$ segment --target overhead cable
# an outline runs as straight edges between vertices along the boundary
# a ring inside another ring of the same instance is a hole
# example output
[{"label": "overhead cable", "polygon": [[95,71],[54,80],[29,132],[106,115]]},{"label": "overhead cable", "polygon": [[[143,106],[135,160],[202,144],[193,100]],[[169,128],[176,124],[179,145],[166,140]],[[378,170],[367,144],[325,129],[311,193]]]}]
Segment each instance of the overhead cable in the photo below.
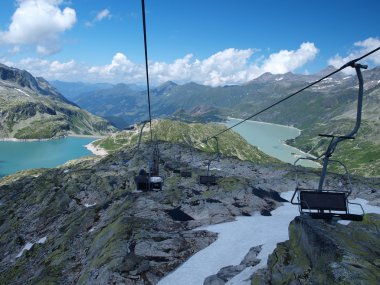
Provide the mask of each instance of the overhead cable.
[{"label": "overhead cable", "polygon": [[148,104],[149,120],[150,134],[150,138],[151,142],[153,141],[152,126],[151,106],[150,94],[149,77],[148,60],[147,41],[146,25],[145,10],[145,1],[143,0],[141,0],[142,6],[143,29],[144,37],[144,42],[145,60],[146,78],[147,90]]},{"label": "overhead cable", "polygon": [[281,103],[289,99],[307,89],[333,75],[350,66],[353,67],[356,62],[380,50],[380,47],[379,47],[375,49],[358,58],[355,59],[348,62],[338,69],[330,73],[318,80],[313,82],[299,90],[270,105],[259,111],[246,118],[241,121],[214,135],[205,139],[201,142],[207,143],[207,141],[220,135],[253,118],[272,108]]}]

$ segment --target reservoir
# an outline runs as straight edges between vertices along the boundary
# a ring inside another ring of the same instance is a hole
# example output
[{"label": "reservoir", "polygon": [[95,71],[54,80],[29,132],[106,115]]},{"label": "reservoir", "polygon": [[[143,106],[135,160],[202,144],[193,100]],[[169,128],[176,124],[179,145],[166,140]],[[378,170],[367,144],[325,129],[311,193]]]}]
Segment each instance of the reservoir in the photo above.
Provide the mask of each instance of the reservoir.
[{"label": "reservoir", "polygon": [[[251,144],[259,148],[258,149],[271,156],[279,159],[282,161],[293,164],[298,157],[306,157],[307,155],[298,149],[285,144],[285,140],[294,138],[300,135],[300,130],[296,128],[292,127],[274,124],[255,121],[246,121],[233,129]],[[317,167],[318,165],[312,161],[302,160],[298,163],[304,166],[313,167]],[[225,123],[229,127],[241,121],[240,119],[235,119],[231,118]]]},{"label": "reservoir", "polygon": [[92,155],[92,153],[84,147],[86,145],[95,140],[92,138],[66,137],[66,138],[43,141],[21,142],[0,142],[0,177],[8,175],[16,172],[22,170],[36,168],[49,168],[58,166],[72,159],[75,159],[83,156]]}]

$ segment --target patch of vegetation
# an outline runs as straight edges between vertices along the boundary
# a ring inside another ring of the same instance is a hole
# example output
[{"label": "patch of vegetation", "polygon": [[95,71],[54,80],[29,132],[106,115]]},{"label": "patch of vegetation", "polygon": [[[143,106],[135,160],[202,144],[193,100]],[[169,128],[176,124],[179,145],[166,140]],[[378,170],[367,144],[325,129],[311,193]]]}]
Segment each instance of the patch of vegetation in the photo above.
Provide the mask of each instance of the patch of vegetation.
[{"label": "patch of vegetation", "polygon": [[[164,141],[184,144],[206,152],[213,153],[217,153],[217,147],[216,140],[212,139],[206,143],[204,140],[217,133],[226,129],[225,125],[212,123],[208,124],[193,123],[189,124],[182,122],[164,119],[155,121],[152,124],[154,136],[160,141]],[[250,144],[238,134],[233,131],[229,131],[219,136],[218,140],[220,153],[226,156],[236,157],[242,160],[247,160],[259,163],[280,163],[280,161],[262,152]],[[138,131],[131,131],[121,132],[101,140],[95,142],[94,144],[103,148],[110,152],[120,149],[124,147],[131,148],[136,147],[141,126],[140,125]],[[149,127],[146,125],[142,137],[142,142],[148,142],[150,139]]]},{"label": "patch of vegetation", "polygon": [[[350,173],[367,177],[373,177],[380,176],[380,133],[373,131],[379,127],[376,122],[365,120],[362,125],[357,134],[355,140],[347,140],[339,143],[332,158],[343,162],[347,167]],[[326,134],[344,135],[349,132],[355,124],[354,120],[347,119],[341,120],[333,120],[328,124],[318,124],[303,131],[300,136],[293,140],[286,141],[287,143],[300,149],[316,156],[320,155],[327,149],[330,139],[317,136],[321,133]],[[335,164],[331,164],[330,171],[342,172],[341,167]]]}]

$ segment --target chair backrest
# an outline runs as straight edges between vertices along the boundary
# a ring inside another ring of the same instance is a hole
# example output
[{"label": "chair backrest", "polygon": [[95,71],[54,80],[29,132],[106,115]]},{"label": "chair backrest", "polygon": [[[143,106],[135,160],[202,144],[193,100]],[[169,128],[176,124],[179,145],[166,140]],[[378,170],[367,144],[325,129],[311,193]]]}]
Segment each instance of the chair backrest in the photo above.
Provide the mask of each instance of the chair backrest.
[{"label": "chair backrest", "polygon": [[181,171],[181,177],[187,178],[188,177],[192,177],[192,172],[190,171]]},{"label": "chair backrest", "polygon": [[316,191],[300,191],[300,205],[302,210],[320,210],[339,211],[343,211],[347,212],[347,204],[346,193],[342,192],[338,192]]},{"label": "chair backrest", "polygon": [[199,176],[199,183],[205,185],[214,185],[218,184],[216,182],[216,177],[214,176],[201,176],[203,175]]},{"label": "chair backrest", "polygon": [[150,187],[149,178],[147,175],[139,175],[135,177],[134,176],[135,185],[136,183],[137,190],[149,190]]}]

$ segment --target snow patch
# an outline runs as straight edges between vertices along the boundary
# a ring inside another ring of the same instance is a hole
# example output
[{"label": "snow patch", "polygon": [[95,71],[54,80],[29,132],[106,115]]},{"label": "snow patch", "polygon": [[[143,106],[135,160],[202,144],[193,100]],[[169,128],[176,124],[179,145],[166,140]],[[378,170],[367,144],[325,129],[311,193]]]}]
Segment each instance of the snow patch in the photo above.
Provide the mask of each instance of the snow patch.
[{"label": "snow patch", "polygon": [[[16,257],[17,258],[21,257],[24,251],[29,251],[35,243],[32,243],[30,242],[29,241],[19,253]],[[41,238],[36,242],[38,244],[44,244],[46,242],[47,238],[46,236]]]},{"label": "snow patch", "polygon": [[22,93],[28,97],[29,97],[31,96],[24,91],[20,89],[16,88],[14,88],[15,90],[21,93]]},{"label": "snow patch", "polygon": [[[373,213],[380,214],[380,207],[369,205],[367,200],[357,198],[353,200],[348,200],[350,201],[348,202],[361,204],[361,205],[364,209],[365,213]],[[349,208],[351,214],[362,214],[362,211],[359,205],[352,204],[348,204]],[[337,222],[343,225],[347,225],[351,222],[350,221],[342,220]]]},{"label": "snow patch", "polygon": [[[190,285],[201,285],[206,277],[217,273],[223,267],[231,265],[239,265],[251,247],[263,245],[262,249],[258,256],[261,262],[253,268],[255,270],[266,267],[268,255],[273,252],[278,242],[284,241],[288,239],[288,226],[291,220],[298,215],[298,207],[285,202],[284,205],[271,212],[273,216],[262,216],[258,214],[250,217],[239,217],[233,222],[225,223],[198,228],[218,233],[218,239],[208,247],[200,251],[194,255],[183,264],[175,271],[171,273],[159,282],[158,285],[169,285],[173,284]],[[248,277],[254,273],[244,270],[241,274],[230,280],[228,284],[250,284],[250,280],[246,282],[234,283],[235,278],[241,278],[246,273]],[[280,194],[285,199],[290,199],[293,193],[293,191]]]},{"label": "snow patch", "polygon": [[85,203],[84,205],[86,208],[91,207],[96,205],[96,203],[91,204]]},{"label": "snow patch", "polygon": [[46,242],[47,238],[46,236],[42,238],[37,241],[38,244],[44,244]]},{"label": "snow patch", "polygon": [[[299,214],[298,207],[289,203],[285,203],[280,207],[271,212],[272,216],[262,216],[258,214],[250,217],[239,217],[235,220],[237,221],[202,227],[195,230],[207,230],[218,233],[218,239],[213,243],[204,249],[198,252],[191,257],[183,264],[174,271],[161,280],[157,285],[170,285],[174,284],[189,285],[202,285],[205,278],[216,273],[223,267],[231,265],[239,265],[251,247],[262,245],[262,249],[257,257],[261,260],[259,264],[253,267],[248,267],[229,281],[227,285],[251,285],[251,277],[257,270],[267,266],[268,255],[272,253],[278,243],[289,239],[288,230],[289,223]],[[360,199],[356,199],[351,202],[361,203],[366,213],[380,213],[380,207],[370,206],[366,200]],[[281,193],[281,197],[289,201],[294,193],[292,190],[288,192]],[[359,206],[352,205],[352,214],[361,210]]]},{"label": "snow patch", "polygon": [[283,80],[283,77],[279,77],[281,78],[277,78],[274,80],[279,81]]}]

